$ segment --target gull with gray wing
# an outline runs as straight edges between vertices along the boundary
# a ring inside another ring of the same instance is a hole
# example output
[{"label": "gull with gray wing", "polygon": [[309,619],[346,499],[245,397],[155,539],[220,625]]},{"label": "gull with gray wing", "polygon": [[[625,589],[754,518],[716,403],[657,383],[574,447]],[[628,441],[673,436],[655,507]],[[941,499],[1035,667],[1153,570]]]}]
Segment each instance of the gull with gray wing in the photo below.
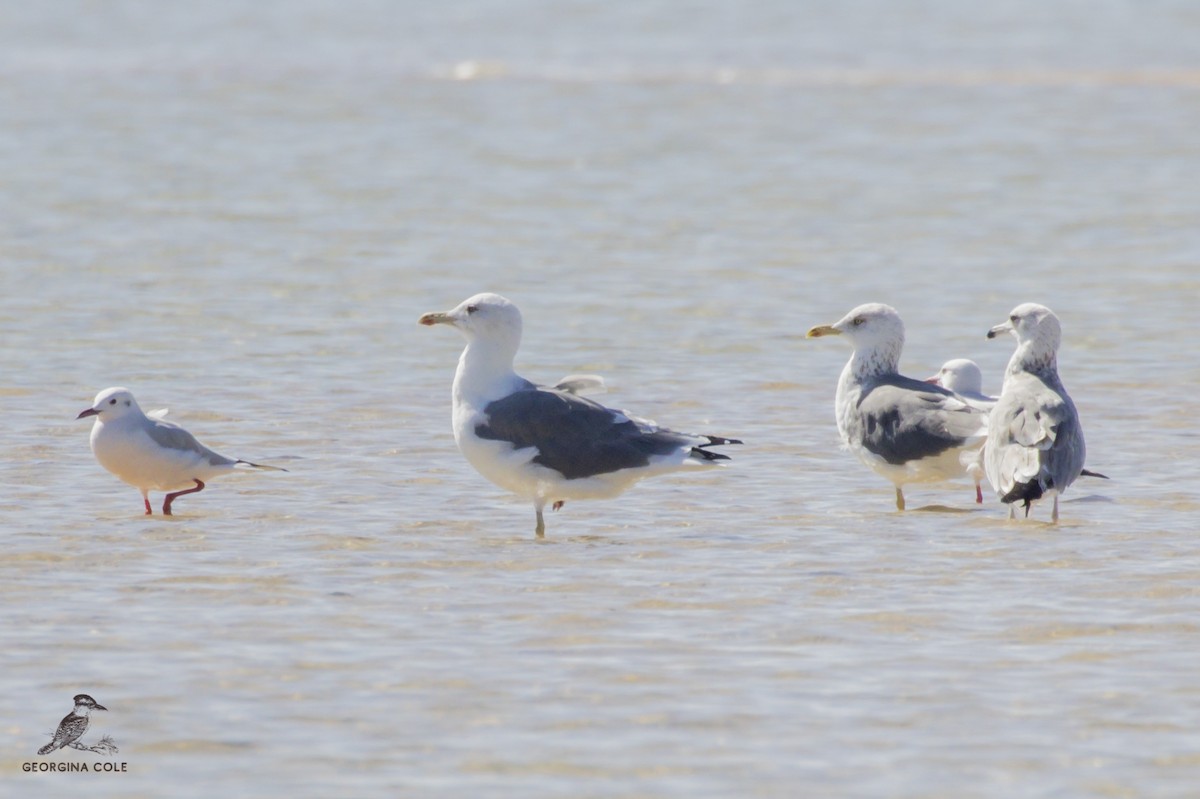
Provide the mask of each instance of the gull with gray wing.
[{"label": "gull with gray wing", "polygon": [[878,302],[856,307],[835,324],[812,327],[806,336],[812,338],[835,335],[846,337],[855,348],[840,377],[835,398],[835,416],[842,443],[864,463],[895,485],[896,508],[905,509],[903,486],[911,482],[935,482],[962,476],[966,472],[961,455],[981,446],[986,427],[987,414],[943,388],[899,374],[898,365],[904,342],[904,324],[894,308]]},{"label": "gull with gray wing", "polygon": [[[967,359],[953,359],[945,363],[934,376],[927,378],[926,382],[947,389],[972,406],[989,413],[996,403],[997,398],[983,394],[982,389],[983,378],[980,368],[974,361]],[[983,504],[982,483],[985,477],[982,461],[982,447],[966,451],[960,456],[966,473],[974,483],[976,503]]]},{"label": "gull with gray wing", "polygon": [[557,511],[567,499],[612,498],[648,476],[712,465],[730,458],[707,448],[742,442],[722,437],[679,433],[580,396],[604,388],[602,379],[588,375],[569,376],[552,388],[535,384],[517,375],[512,367],[522,335],[522,317],[517,307],[502,296],[485,292],[469,298],[450,311],[423,314],[418,323],[429,326],[443,324],[456,328],[468,340],[457,367],[452,389],[453,432],[460,451],[485,478],[533,503],[536,515],[536,535],[543,538],[545,527],[543,509],[549,503]]},{"label": "gull with gray wing", "polygon": [[983,377],[979,366],[972,360],[959,358],[945,362],[936,374],[926,380],[926,382],[943,387],[984,411],[990,411],[997,401],[997,397],[987,395],[982,392]]},{"label": "gull with gray wing", "polygon": [[167,491],[162,509],[164,515],[172,515],[172,502],[180,496],[202,491],[210,479],[238,470],[249,469],[287,471],[280,468],[227,457],[208,448],[182,427],[162,419],[165,410],[152,412],[153,417],[144,413],[128,388],[112,387],[99,392],[91,406],[78,414],[77,419],[95,417],[90,439],[91,449],[100,464],[123,481],[139,489],[142,493],[146,515],[152,515],[149,490]]},{"label": "gull with gray wing", "polygon": [[1083,471],[1086,449],[1077,409],[1060,380],[1057,369],[1057,354],[1061,341],[1061,325],[1056,315],[1047,307],[1034,303],[1026,303],[1015,307],[1006,321],[990,329],[986,336],[990,339],[1006,332],[1016,337],[1017,347],[1007,367],[999,399],[991,414],[983,461],[988,479],[1002,501],[1010,506],[1010,518],[1015,516],[1015,502],[1022,502],[1027,517],[1032,503],[1048,495],[1053,496],[1052,521],[1059,519],[1058,495],[1065,491]]}]

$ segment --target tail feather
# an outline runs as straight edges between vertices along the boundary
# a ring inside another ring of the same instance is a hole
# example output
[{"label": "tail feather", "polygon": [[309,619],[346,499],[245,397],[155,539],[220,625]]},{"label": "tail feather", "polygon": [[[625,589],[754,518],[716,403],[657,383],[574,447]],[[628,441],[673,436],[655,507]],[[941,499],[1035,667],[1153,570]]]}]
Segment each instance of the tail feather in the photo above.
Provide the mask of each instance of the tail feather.
[{"label": "tail feather", "polygon": [[711,446],[730,445],[739,445],[744,443],[740,440],[708,435],[701,436],[707,439],[707,443],[699,445],[700,449]]},{"label": "tail feather", "polygon": [[1007,504],[1022,501],[1026,517],[1028,516],[1032,502],[1041,498],[1045,490],[1040,482],[1036,479],[1028,482],[1016,484],[1009,492],[1001,497],[1001,502]]},{"label": "tail feather", "polygon": [[290,470],[280,467],[254,463],[239,458],[234,465],[237,466],[243,466],[256,469],[287,472]]},{"label": "tail feather", "polygon": [[707,447],[713,446],[743,444],[743,442],[739,440],[715,436],[704,435],[700,437],[707,439],[707,443],[702,444],[692,447],[690,452],[691,456],[706,461],[731,460],[730,456],[708,450]]}]

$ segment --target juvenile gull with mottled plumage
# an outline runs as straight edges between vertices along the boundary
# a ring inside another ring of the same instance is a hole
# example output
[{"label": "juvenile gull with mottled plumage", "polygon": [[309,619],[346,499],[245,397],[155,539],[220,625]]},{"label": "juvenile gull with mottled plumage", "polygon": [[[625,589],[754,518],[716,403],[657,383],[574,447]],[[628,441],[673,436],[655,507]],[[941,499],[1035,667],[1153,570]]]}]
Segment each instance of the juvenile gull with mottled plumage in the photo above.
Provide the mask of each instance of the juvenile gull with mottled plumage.
[{"label": "juvenile gull with mottled plumage", "polygon": [[539,386],[517,375],[512,367],[522,334],[522,316],[515,305],[500,295],[485,293],[472,296],[451,311],[424,314],[418,321],[424,325],[447,324],[459,330],[468,339],[454,378],[452,393],[454,435],[460,451],[485,478],[535,504],[537,537],[544,536],[543,508],[548,503],[558,510],[567,499],[612,498],[643,478],[658,474],[713,464],[729,457],[709,450],[709,446],[742,443],[733,439],[675,432],[580,396],[604,385],[602,379],[592,376],[570,376],[554,387]]},{"label": "juvenile gull with mottled plumage", "polygon": [[897,509],[906,508],[902,487],[905,483],[939,481],[962,476],[965,470],[960,454],[981,445],[986,426],[986,413],[961,400],[948,390],[899,374],[898,365],[904,342],[904,324],[893,307],[872,302],[855,308],[835,324],[814,327],[808,331],[808,338],[836,335],[847,337],[855,348],[840,377],[835,398],[836,423],[843,443],[867,465],[894,484]]},{"label": "juvenile gull with mottled plumage", "polygon": [[1009,331],[1017,340],[1017,347],[1007,367],[999,399],[991,414],[984,454],[984,466],[989,481],[1003,502],[1010,505],[1010,518],[1015,516],[1014,502],[1023,502],[1026,517],[1032,503],[1048,494],[1054,497],[1052,520],[1059,520],[1058,497],[1082,473],[1086,450],[1078,413],[1057,373],[1057,351],[1061,342],[1061,325],[1056,315],[1047,307],[1034,303],[1025,303],[1014,308],[1007,321],[990,329],[986,336],[990,339]]}]

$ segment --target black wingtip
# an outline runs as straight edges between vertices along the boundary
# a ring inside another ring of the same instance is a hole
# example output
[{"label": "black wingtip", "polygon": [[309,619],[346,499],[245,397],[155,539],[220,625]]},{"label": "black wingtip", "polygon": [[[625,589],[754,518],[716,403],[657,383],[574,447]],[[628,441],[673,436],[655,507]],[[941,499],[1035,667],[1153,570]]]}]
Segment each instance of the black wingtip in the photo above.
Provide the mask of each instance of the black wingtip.
[{"label": "black wingtip", "polygon": [[691,454],[706,461],[731,460],[730,457],[721,453],[710,451],[702,448],[702,446],[698,446],[691,449]]},{"label": "black wingtip", "polygon": [[1013,489],[1001,498],[1001,502],[1007,504],[1022,500],[1026,517],[1028,515],[1032,502],[1041,498],[1045,490],[1038,480],[1032,481],[1015,485]]},{"label": "black wingtip", "polygon": [[708,438],[708,443],[698,445],[702,448],[711,446],[730,445],[739,445],[743,444],[743,441],[735,439],[707,435],[703,437]]},{"label": "black wingtip", "polygon": [[1081,476],[1093,477],[1097,478],[1106,479],[1110,479],[1109,477],[1103,474],[1091,471],[1087,469],[1082,469],[1080,473]]},{"label": "black wingtip", "polygon": [[258,469],[279,471],[284,472],[288,472],[288,469],[281,467],[254,463],[243,459],[239,459],[235,462]]}]

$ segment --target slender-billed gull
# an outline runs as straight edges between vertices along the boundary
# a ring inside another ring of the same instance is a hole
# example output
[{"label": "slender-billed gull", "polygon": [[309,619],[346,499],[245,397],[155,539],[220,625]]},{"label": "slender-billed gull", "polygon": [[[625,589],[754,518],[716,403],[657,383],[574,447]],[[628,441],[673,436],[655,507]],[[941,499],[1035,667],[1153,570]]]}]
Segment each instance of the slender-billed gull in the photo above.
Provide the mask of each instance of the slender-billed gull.
[{"label": "slender-billed gull", "polygon": [[128,388],[112,387],[99,392],[92,406],[79,413],[77,419],[96,416],[90,438],[91,449],[102,466],[125,482],[139,489],[143,497],[146,516],[152,514],[149,498],[149,490],[167,491],[162,509],[164,515],[172,515],[172,503],[177,497],[203,490],[208,480],[239,469],[286,470],[221,455],[204,446],[190,433],[178,425],[161,420],[166,410],[152,412],[157,418],[152,418],[143,412]]},{"label": "slender-billed gull", "polygon": [[[969,404],[987,413],[994,407],[997,398],[983,394],[982,389],[983,378],[980,368],[974,361],[967,359],[953,359],[945,363],[934,376],[927,378],[927,382],[940,386],[954,393]],[[982,447],[965,451],[960,456],[967,475],[974,482],[976,503],[983,504],[982,483],[985,477],[982,461]]]},{"label": "slender-billed gull", "polygon": [[808,331],[808,338],[837,335],[846,337],[855,348],[839,379],[835,400],[836,421],[843,443],[868,466],[894,484],[897,509],[906,508],[902,488],[906,483],[940,481],[964,475],[965,467],[959,458],[964,451],[980,446],[986,429],[986,413],[965,402],[946,389],[898,374],[899,360],[904,342],[904,324],[893,307],[872,302],[855,308],[835,324],[814,327]]},{"label": "slender-billed gull", "polygon": [[981,370],[974,361],[967,359],[953,359],[943,364],[938,373],[927,379],[927,382],[943,387],[988,412],[996,403],[997,397],[987,395],[982,392],[983,379]]},{"label": "slender-billed gull", "polygon": [[1035,303],[1025,303],[1014,308],[1007,321],[990,329],[986,336],[990,339],[1009,331],[1017,340],[1017,347],[1007,367],[999,399],[991,414],[984,452],[984,466],[989,481],[1003,502],[1010,505],[1010,518],[1016,515],[1013,503],[1022,501],[1027,517],[1031,504],[1048,494],[1054,497],[1052,520],[1059,520],[1058,495],[1065,491],[1082,472],[1086,454],[1084,438],[1077,411],[1057,373],[1057,351],[1061,342],[1061,328],[1058,318],[1049,308]]},{"label": "slender-billed gull", "polygon": [[536,514],[536,536],[544,537],[543,507],[549,503],[556,511],[567,499],[612,498],[642,479],[657,474],[713,464],[729,457],[706,449],[711,446],[742,443],[733,439],[675,432],[579,396],[581,389],[593,390],[604,383],[593,376],[566,378],[556,387],[539,386],[517,375],[512,367],[522,335],[522,318],[517,306],[498,294],[484,293],[469,298],[451,311],[423,314],[418,323],[429,326],[446,323],[460,331],[468,341],[457,366],[452,392],[454,437],[460,450],[475,469],[492,482],[533,503]]}]

